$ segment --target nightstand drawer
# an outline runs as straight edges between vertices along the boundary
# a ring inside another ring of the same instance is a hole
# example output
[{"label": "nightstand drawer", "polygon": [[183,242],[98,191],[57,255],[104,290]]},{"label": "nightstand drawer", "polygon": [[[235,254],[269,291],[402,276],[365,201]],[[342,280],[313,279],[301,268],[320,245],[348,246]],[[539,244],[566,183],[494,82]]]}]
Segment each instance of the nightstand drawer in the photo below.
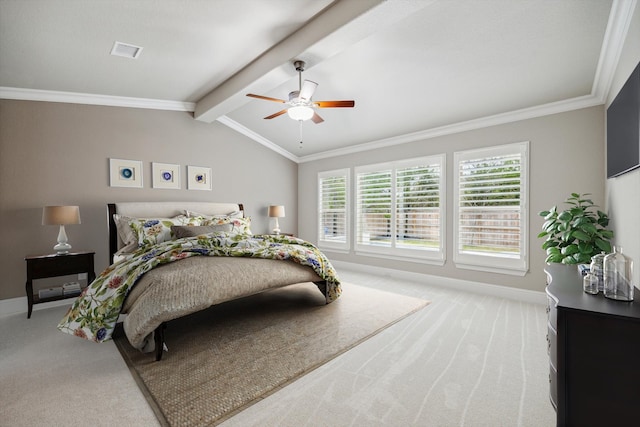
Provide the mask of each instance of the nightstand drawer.
[{"label": "nightstand drawer", "polygon": [[74,274],[80,272],[88,272],[93,271],[93,253],[78,253],[80,254],[57,255],[53,255],[49,257],[27,258],[28,272],[31,279],[37,279]]}]

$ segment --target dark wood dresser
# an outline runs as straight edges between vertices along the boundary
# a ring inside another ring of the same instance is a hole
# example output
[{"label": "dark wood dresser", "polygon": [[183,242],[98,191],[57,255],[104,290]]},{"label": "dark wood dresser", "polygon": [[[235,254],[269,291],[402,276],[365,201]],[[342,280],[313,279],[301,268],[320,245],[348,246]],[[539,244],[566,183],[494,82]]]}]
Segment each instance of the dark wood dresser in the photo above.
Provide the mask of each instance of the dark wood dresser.
[{"label": "dark wood dresser", "polygon": [[640,425],[640,335],[640,290],[635,289],[635,302],[616,301],[605,298],[603,294],[591,295],[584,292],[582,286],[582,278],[575,266],[552,264],[546,266],[548,306],[548,332],[547,336],[550,362],[550,400],[557,412],[557,426],[625,426]]}]

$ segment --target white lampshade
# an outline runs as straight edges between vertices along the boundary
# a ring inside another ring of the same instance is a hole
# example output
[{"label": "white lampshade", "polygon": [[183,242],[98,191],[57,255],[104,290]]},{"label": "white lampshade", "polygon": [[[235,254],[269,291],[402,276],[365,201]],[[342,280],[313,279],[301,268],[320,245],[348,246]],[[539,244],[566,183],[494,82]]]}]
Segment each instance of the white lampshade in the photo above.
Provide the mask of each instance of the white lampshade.
[{"label": "white lampshade", "polygon": [[285,207],[281,205],[271,205],[270,207],[269,205],[268,216],[271,217],[277,217],[275,218],[281,217],[285,217]]},{"label": "white lampshade", "polygon": [[71,248],[71,246],[68,241],[64,225],[79,224],[81,223],[78,206],[47,206],[43,207],[42,225],[59,225],[60,227],[57,242],[53,249],[60,255],[68,253]]},{"label": "white lampshade", "polygon": [[78,206],[45,206],[43,210],[42,223],[44,225],[61,225],[80,224],[81,222]]},{"label": "white lampshade", "polygon": [[311,119],[314,114],[314,110],[310,107],[302,105],[296,106],[291,107],[287,110],[289,117],[295,120],[301,121],[305,121]]},{"label": "white lampshade", "polygon": [[271,205],[268,209],[268,216],[271,217],[275,218],[275,226],[273,229],[273,233],[277,235],[281,234],[280,233],[280,230],[278,220],[278,218],[285,217],[285,210],[284,206],[280,205]]}]

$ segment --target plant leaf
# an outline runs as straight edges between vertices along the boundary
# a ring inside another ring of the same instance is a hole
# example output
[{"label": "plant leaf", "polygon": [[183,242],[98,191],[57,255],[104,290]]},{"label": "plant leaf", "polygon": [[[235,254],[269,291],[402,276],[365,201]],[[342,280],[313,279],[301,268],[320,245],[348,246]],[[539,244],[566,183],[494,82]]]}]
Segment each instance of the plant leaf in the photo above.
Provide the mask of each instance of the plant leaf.
[{"label": "plant leaf", "polygon": [[550,263],[561,263],[563,258],[562,255],[558,254],[551,254],[553,255],[548,255],[545,260],[545,262]]},{"label": "plant leaf", "polygon": [[602,239],[596,239],[595,242],[595,244],[598,248],[607,253],[611,253],[611,247],[610,242],[606,241]]},{"label": "plant leaf", "polygon": [[604,238],[609,239],[613,238],[614,233],[612,232],[614,231],[606,230],[600,230],[600,236]]},{"label": "plant leaf", "polygon": [[580,253],[591,254],[594,250],[594,246],[589,242],[579,242],[578,245],[579,251]]},{"label": "plant leaf", "polygon": [[562,221],[568,221],[572,219],[572,216],[570,212],[568,211],[563,211],[563,212],[559,214],[558,219]]},{"label": "plant leaf", "polygon": [[561,254],[560,249],[559,249],[556,247],[550,247],[549,249],[548,247],[546,251],[548,255],[555,255],[560,256]]},{"label": "plant leaf", "polygon": [[555,225],[556,221],[553,221],[549,220],[544,223],[542,227],[543,230],[550,231]]},{"label": "plant leaf", "polygon": [[580,227],[582,231],[591,235],[595,234],[597,232],[597,228],[591,223],[590,222],[586,222]]},{"label": "plant leaf", "polygon": [[562,248],[561,253],[566,256],[572,255],[580,252],[578,246],[574,244]]},{"label": "plant leaf", "polygon": [[575,230],[573,233],[573,237],[574,237],[580,240],[586,241],[590,241],[591,239],[591,237],[587,234],[581,230]]}]

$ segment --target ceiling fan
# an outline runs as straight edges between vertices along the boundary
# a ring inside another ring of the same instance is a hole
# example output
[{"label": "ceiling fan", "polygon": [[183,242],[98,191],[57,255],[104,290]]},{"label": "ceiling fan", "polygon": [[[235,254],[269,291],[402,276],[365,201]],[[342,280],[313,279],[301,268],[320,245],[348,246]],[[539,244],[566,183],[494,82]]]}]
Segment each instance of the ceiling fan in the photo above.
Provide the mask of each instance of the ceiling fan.
[{"label": "ceiling fan", "polygon": [[249,93],[245,96],[281,103],[288,104],[290,107],[263,118],[266,119],[272,119],[286,113],[294,120],[303,121],[311,119],[314,123],[318,124],[324,121],[315,111],[314,108],[350,108],[355,106],[355,101],[351,100],[323,101],[312,101],[311,99],[318,85],[317,83],[309,80],[302,81],[302,75],[305,65],[304,61],[296,60],[293,64],[299,75],[299,90],[290,92],[288,101],[282,99],[274,98]]}]

